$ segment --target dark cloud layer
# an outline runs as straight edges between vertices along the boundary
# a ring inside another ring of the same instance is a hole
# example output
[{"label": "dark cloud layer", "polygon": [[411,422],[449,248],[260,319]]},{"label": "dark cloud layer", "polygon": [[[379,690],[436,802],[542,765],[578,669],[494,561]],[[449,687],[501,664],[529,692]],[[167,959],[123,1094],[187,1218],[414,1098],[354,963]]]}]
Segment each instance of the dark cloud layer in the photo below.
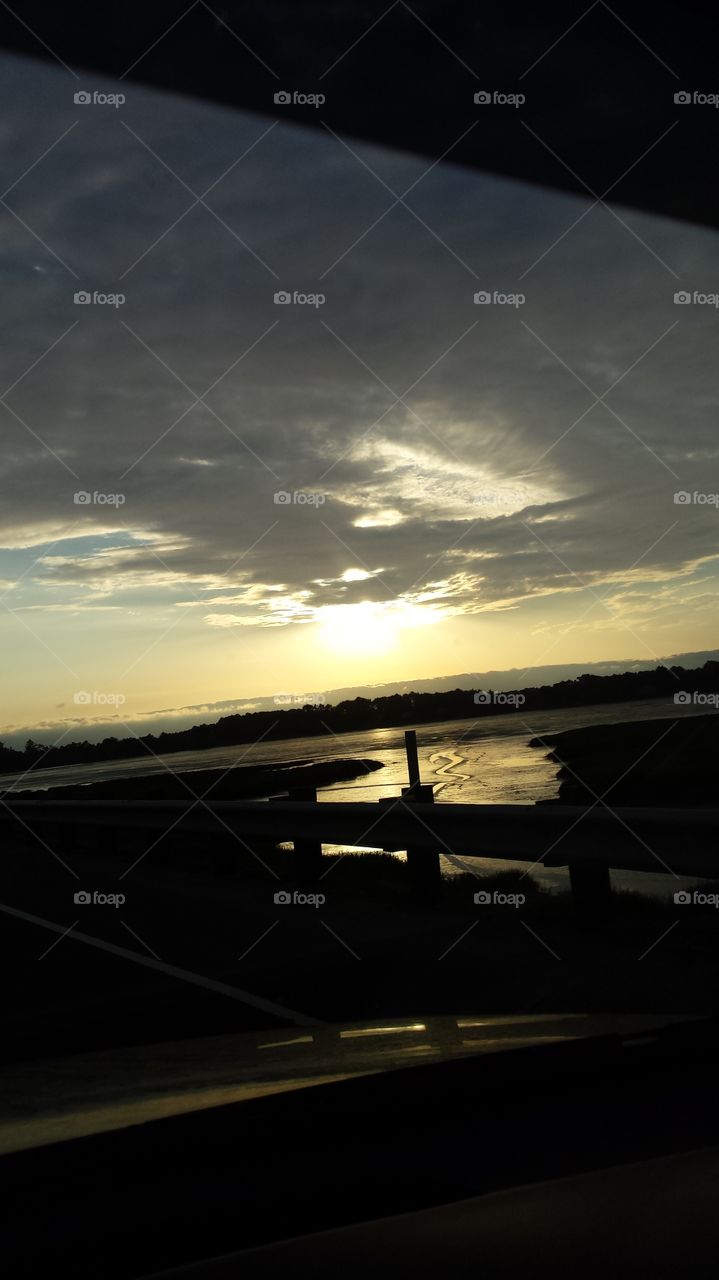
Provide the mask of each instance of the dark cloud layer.
[{"label": "dark cloud layer", "polygon": [[[427,162],[337,140],[325,131],[291,127],[132,89],[123,108],[75,106],[70,81],[59,71],[7,62],[1,116],[8,205],[0,214],[0,267],[3,283],[2,366],[0,542],[41,557],[13,590],[14,608],[89,608],[160,602],[193,608],[209,625],[283,625],[310,620],[323,605],[400,599],[465,615],[601,584],[628,613],[709,607],[719,515],[711,500],[676,504],[674,493],[719,492],[716,386],[711,366],[719,313],[709,305],[676,306],[674,291],[714,288],[715,235],[618,209],[622,222],[598,206],[569,231],[587,203],[439,164],[422,179]],[[473,303],[478,289],[525,295],[521,306]],[[125,295],[121,306],[74,303],[78,290]],[[325,296],[321,306],[274,303],[279,290]],[[73,502],[76,491],[122,496],[122,505]],[[383,182],[398,193],[417,183],[397,208]]]}]

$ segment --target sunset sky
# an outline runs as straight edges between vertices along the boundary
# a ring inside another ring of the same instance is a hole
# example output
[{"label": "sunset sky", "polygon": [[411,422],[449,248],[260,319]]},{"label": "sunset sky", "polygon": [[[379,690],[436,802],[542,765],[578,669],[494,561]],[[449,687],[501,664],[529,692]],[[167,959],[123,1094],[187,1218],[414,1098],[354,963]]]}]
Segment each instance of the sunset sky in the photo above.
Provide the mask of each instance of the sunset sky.
[{"label": "sunset sky", "polygon": [[[674,303],[676,291],[716,291],[716,234],[685,225],[388,151],[311,129],[90,78],[77,82],[59,68],[4,58],[0,93],[4,167],[0,230],[3,291],[0,426],[0,630],[3,659],[1,727],[66,725],[99,716],[103,707],[77,705],[78,691],[122,696],[123,722],[166,708],[303,690],[560,662],[653,657],[716,646],[719,459],[715,365],[719,312],[713,305]],[[123,106],[74,103],[77,90],[126,93]],[[477,291],[525,295],[523,304],[474,303]],[[120,305],[74,302],[79,291],[125,297]],[[325,297],[320,305],[274,302],[279,291]]]}]

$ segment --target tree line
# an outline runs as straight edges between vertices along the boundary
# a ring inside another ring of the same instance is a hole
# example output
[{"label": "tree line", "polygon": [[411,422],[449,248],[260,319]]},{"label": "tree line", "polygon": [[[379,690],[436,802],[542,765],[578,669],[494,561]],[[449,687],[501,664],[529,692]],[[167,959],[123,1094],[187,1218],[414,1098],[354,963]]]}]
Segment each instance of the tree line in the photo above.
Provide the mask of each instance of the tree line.
[{"label": "tree line", "polygon": [[[151,753],[160,754],[207,749],[256,741],[279,740],[459,719],[474,719],[540,709],[556,709],[671,696],[678,692],[707,693],[719,690],[719,661],[709,661],[700,668],[688,671],[679,666],[601,676],[587,674],[553,684],[510,691],[524,700],[518,705],[513,701],[495,702],[493,691],[459,689],[437,692],[412,692],[373,698],[358,697],[335,705],[316,705],[229,715],[212,724],[200,724],[184,730],[119,738],[110,736],[97,743],[83,741],[54,746],[29,739],[22,751],[0,744],[0,772],[12,773],[41,768],[135,758]],[[490,697],[479,704],[474,701],[474,692],[489,693]]]}]

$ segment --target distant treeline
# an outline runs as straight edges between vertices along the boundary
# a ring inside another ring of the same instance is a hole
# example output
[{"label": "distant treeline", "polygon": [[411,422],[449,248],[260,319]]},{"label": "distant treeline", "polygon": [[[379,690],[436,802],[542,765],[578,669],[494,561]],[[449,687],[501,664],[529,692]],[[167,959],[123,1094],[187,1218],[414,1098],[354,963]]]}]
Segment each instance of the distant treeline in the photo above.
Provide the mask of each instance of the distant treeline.
[{"label": "distant treeline", "polygon": [[[678,692],[707,693],[719,690],[719,661],[709,661],[701,668],[688,671],[680,666],[602,676],[587,674],[559,683],[494,695],[491,691],[456,689],[452,691],[398,694],[374,698],[359,697],[331,706],[307,705],[297,708],[222,716],[215,724],[202,724],[181,731],[122,738],[108,737],[97,743],[77,742],[53,747],[29,740],[22,751],[0,745],[0,772],[8,773],[26,770],[141,757],[149,753],[160,754],[207,749],[250,742],[287,739],[335,733],[508,714],[539,709],[564,708],[672,696]],[[475,704],[474,693],[484,692],[486,700]]]}]

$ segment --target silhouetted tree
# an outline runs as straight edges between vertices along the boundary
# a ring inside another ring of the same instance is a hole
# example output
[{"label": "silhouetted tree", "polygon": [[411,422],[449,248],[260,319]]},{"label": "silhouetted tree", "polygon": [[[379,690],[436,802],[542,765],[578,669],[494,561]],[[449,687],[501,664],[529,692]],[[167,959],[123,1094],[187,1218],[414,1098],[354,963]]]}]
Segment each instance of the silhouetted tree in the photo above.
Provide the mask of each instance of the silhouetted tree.
[{"label": "silhouetted tree", "polygon": [[[362,697],[343,701],[335,706],[307,704],[299,708],[236,714],[220,718],[215,724],[199,724],[184,730],[124,738],[108,737],[97,743],[79,742],[47,747],[29,738],[22,751],[0,744],[0,770],[6,773],[20,772],[36,765],[41,768],[114,760],[239,744],[258,740],[279,740],[376,728],[399,727],[406,724],[517,714],[512,703],[474,703],[473,690],[456,689],[434,693],[411,692],[370,698]],[[523,711],[596,705],[674,695],[679,689],[689,692],[719,691],[719,662],[711,660],[698,670],[688,671],[679,666],[601,676],[588,673],[555,684],[512,691],[524,695]]]}]

